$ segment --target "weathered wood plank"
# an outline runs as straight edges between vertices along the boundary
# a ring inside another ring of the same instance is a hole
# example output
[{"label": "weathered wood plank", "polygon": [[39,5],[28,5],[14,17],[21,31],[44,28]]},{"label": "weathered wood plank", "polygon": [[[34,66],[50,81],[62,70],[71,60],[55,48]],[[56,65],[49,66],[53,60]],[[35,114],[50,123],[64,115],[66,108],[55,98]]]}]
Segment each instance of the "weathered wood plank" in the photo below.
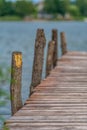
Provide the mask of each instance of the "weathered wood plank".
[{"label": "weathered wood plank", "polygon": [[79,106],[85,107],[87,104],[83,103],[78,104],[80,103],[69,103],[71,104],[66,103],[62,103],[54,104],[56,103],[48,104],[38,104],[40,105],[36,104],[28,103],[30,104],[26,104],[26,107],[35,107],[35,108],[39,106],[40,107],[61,107],[59,106],[63,107],[67,106],[66,107],[68,106],[69,107],[81,107]]},{"label": "weathered wood plank", "polygon": [[[67,129],[71,130],[75,129],[73,130],[87,130],[87,127],[83,126],[43,126],[45,127],[41,126],[31,126],[33,127],[25,126],[27,127],[23,126],[21,127],[20,125],[20,129],[23,130],[69,130]],[[10,130],[19,130],[19,127],[10,127]]]},{"label": "weathered wood plank", "polygon": [[14,126],[19,127],[20,130],[20,127],[25,127],[30,126],[28,127],[32,127],[36,126],[34,127],[40,126],[45,127],[52,126],[56,127],[65,126],[74,126],[72,127],[77,126],[85,126],[87,129],[87,122],[81,123],[82,122],[76,123],[63,123],[65,122],[57,123],[59,122],[52,123],[48,122],[50,123],[46,122],[48,123],[9,123],[10,128],[11,126],[16,127]]},{"label": "weathered wood plank", "polygon": [[20,110],[12,117],[6,122],[6,125],[9,126],[10,130],[87,130],[87,53],[85,52],[68,52],[66,55],[62,56],[62,58],[58,60],[57,66],[53,69],[48,77],[42,81],[41,80],[41,84],[36,87],[33,91],[33,93],[30,97],[25,103],[25,104],[21,110]]}]

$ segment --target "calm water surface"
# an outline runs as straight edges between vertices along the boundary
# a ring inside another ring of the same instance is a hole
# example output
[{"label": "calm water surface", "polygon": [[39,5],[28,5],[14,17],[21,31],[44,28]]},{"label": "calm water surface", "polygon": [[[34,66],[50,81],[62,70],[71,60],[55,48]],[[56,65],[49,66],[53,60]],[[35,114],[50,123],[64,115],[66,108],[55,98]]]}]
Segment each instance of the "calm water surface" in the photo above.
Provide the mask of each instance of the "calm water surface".
[{"label": "calm water surface", "polygon": [[[32,69],[33,57],[34,51],[34,47],[36,32],[37,28],[43,28],[45,31],[46,38],[48,43],[49,40],[51,40],[51,30],[56,28],[57,30],[58,28],[59,33],[62,31],[66,32],[67,43],[68,45],[68,50],[74,50],[83,51],[87,51],[87,23],[83,22],[0,22],[0,62],[1,66],[2,64],[7,67],[10,67],[11,65],[11,55],[13,51],[21,51],[23,54],[23,72],[22,91],[22,97],[24,102],[27,98],[29,94],[29,88],[31,80]],[[10,103],[8,100],[6,107],[1,107],[0,110],[0,115],[2,115],[6,118],[5,119],[9,118],[11,113],[10,107]],[[4,90],[8,92],[9,95],[9,89],[10,83],[8,82],[9,83],[0,85],[1,88],[6,89]],[[44,64],[43,77],[44,79],[45,71],[45,66]],[[60,50],[60,37],[59,39],[59,50]],[[46,58],[46,54],[45,56],[44,60]],[[59,55],[60,55],[60,51],[59,51]],[[47,47],[46,48],[47,50]]]}]

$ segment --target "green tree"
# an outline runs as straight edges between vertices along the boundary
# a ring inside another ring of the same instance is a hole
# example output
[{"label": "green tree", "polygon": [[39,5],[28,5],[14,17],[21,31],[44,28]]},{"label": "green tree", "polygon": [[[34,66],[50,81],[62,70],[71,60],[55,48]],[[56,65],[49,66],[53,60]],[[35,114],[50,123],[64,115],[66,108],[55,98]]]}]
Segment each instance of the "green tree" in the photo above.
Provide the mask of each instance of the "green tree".
[{"label": "green tree", "polygon": [[82,16],[87,16],[87,0],[77,0],[76,3],[79,9]]},{"label": "green tree", "polygon": [[68,0],[45,0],[44,3],[44,11],[50,14],[54,14],[57,13],[55,14],[59,13],[63,15],[65,15],[66,12],[67,14],[69,7],[70,1]]},{"label": "green tree", "polygon": [[36,8],[32,1],[30,0],[18,0],[14,2],[12,2],[9,0],[10,1],[4,0],[0,0],[0,16],[5,16],[10,15],[14,16],[12,15],[24,16],[36,13]]},{"label": "green tree", "polygon": [[69,9],[69,13],[73,16],[79,16],[80,14],[79,8],[75,5],[70,5]]},{"label": "green tree", "polygon": [[9,1],[1,0],[0,3],[0,16],[11,15],[15,14],[14,13],[13,3]]},{"label": "green tree", "polygon": [[17,15],[19,15],[23,17],[27,15],[34,14],[36,11],[36,9],[34,5],[31,1],[23,0],[19,1],[16,1],[15,6],[15,10]]}]

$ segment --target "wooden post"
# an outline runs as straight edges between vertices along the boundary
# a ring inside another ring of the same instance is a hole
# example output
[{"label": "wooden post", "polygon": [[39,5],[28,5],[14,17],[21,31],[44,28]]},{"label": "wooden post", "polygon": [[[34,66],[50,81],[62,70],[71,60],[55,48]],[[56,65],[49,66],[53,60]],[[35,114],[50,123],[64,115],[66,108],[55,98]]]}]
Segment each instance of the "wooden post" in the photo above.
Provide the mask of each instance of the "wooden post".
[{"label": "wooden post", "polygon": [[58,33],[56,29],[53,29],[52,32],[52,41],[55,41],[55,45],[53,58],[53,67],[55,67],[57,63],[58,55]]},{"label": "wooden post", "polygon": [[62,55],[63,55],[67,53],[67,45],[66,41],[65,34],[64,32],[61,32],[60,36],[61,34],[61,47]]},{"label": "wooden post", "polygon": [[55,41],[50,41],[48,45],[47,59],[46,66],[46,78],[50,73],[50,72],[53,68],[53,61],[54,51],[55,45]]},{"label": "wooden post", "polygon": [[33,67],[32,76],[32,80],[30,88],[30,96],[32,93],[34,88],[39,84],[40,84],[42,77],[43,63],[44,54],[44,50],[46,43],[46,41],[44,31],[43,29],[38,29],[37,32],[35,44],[35,51],[34,58]]},{"label": "wooden post", "polygon": [[11,76],[11,83],[10,87],[11,99],[11,105],[12,115],[14,115],[22,106],[21,90],[21,86],[22,74],[22,53],[20,52],[13,52],[12,57],[12,61]]}]

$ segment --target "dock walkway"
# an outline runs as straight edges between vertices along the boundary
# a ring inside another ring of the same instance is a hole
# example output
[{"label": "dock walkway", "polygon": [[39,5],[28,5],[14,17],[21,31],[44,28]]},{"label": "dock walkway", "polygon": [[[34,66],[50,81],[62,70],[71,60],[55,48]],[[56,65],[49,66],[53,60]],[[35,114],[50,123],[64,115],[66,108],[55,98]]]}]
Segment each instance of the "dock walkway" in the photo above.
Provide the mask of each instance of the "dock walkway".
[{"label": "dock walkway", "polygon": [[49,76],[45,79],[34,89],[33,93],[29,99],[26,102],[22,109],[21,109],[12,117],[7,121],[6,120],[6,124],[9,128],[9,130],[87,130],[87,53],[85,52],[69,52],[63,56],[62,57],[62,58],[58,60],[57,65],[51,72]]}]

